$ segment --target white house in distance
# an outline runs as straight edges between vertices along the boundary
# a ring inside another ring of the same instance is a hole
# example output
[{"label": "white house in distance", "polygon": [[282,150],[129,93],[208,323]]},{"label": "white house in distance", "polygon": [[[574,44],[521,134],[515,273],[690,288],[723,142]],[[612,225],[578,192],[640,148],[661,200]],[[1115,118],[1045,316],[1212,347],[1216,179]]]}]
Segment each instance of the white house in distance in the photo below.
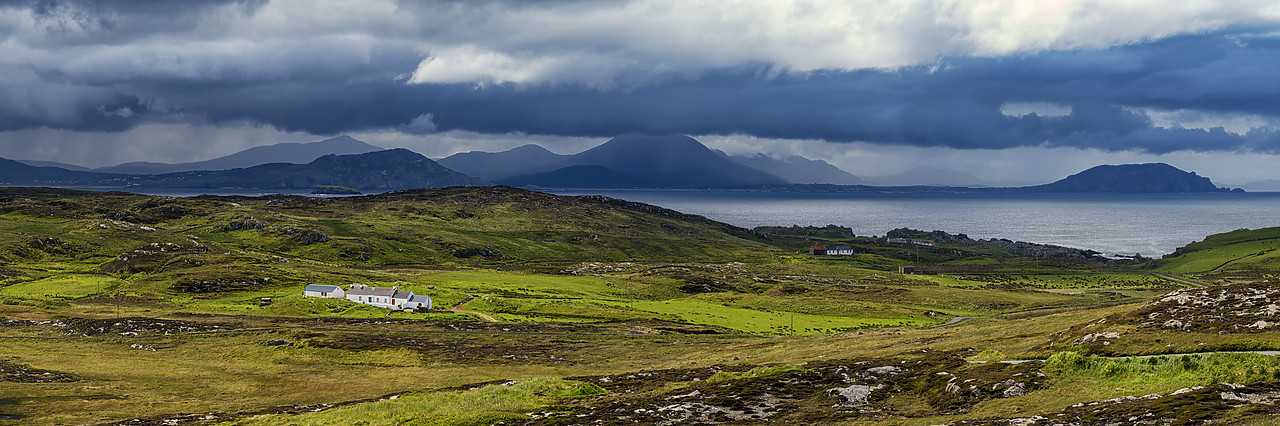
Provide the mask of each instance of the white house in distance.
[{"label": "white house in distance", "polygon": [[853,247],[849,246],[827,246],[826,254],[834,256],[851,256],[855,254]]},{"label": "white house in distance", "polygon": [[344,290],[337,286],[321,285],[307,285],[304,290],[304,297],[340,298],[345,298],[345,294]]},{"label": "white house in distance", "polygon": [[304,297],[343,298],[358,303],[366,304],[387,309],[432,309],[432,299],[427,295],[415,295],[412,291],[400,290],[395,286],[391,287],[376,287],[359,284],[353,284],[345,291],[339,287],[323,285],[308,285],[304,290]]},{"label": "white house in distance", "polygon": [[853,247],[849,246],[811,246],[809,253],[813,255],[844,256],[851,256],[855,255]]}]

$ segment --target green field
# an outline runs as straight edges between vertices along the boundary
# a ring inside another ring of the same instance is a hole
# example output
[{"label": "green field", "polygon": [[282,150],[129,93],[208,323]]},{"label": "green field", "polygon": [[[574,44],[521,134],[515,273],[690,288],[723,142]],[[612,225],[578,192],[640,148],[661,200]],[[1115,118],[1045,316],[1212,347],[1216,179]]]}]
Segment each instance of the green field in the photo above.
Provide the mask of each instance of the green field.
[{"label": "green field", "polygon": [[27,298],[45,298],[76,299],[108,292],[121,286],[125,281],[111,276],[89,275],[59,275],[53,277],[31,281],[17,283],[0,288],[0,296],[11,296]]}]

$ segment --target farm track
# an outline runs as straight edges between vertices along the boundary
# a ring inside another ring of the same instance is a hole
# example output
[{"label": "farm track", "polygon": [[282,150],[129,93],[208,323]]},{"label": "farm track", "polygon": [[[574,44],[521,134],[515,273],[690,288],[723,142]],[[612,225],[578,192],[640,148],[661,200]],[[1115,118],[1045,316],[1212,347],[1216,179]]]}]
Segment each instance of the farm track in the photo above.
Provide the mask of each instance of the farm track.
[{"label": "farm track", "polygon": [[1196,281],[1183,277],[1179,277],[1167,274],[1155,272],[1150,273],[1157,277],[1167,280],[1171,281],[1196,287],[1208,287],[1211,285]]},{"label": "farm track", "polygon": [[483,319],[489,322],[499,322],[497,319],[487,314],[476,311],[461,309],[468,305],[475,299],[473,295],[465,301],[455,306],[448,309],[447,311],[454,312],[472,314],[478,316]]},{"label": "farm track", "polygon": [[1033,316],[1038,313],[1050,314],[1054,311],[1081,309],[1103,306],[1109,306],[1122,304],[1139,301],[1148,299],[1135,297],[1127,299],[1094,303],[1079,305],[1043,308],[1024,311],[1010,312],[980,317],[954,317],[946,323],[932,327],[937,328],[955,325],[970,320],[978,318],[999,318],[1014,315],[1029,315]]},{"label": "farm track", "polygon": [[1229,261],[1218,267],[1213,270],[1214,273],[1219,273],[1223,271],[1227,268],[1239,262],[1256,257],[1260,256],[1261,254],[1256,253]]}]

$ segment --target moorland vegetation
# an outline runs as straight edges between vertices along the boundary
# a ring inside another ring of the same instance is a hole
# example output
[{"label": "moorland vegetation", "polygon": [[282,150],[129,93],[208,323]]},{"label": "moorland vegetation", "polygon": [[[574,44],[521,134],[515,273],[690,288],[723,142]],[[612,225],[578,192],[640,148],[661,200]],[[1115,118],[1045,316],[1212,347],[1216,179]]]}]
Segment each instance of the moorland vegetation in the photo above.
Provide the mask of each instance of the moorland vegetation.
[{"label": "moorland vegetation", "polygon": [[[817,424],[925,424],[1264,423],[1280,411],[1280,362],[1263,351],[1280,349],[1279,230],[1243,230],[1207,237],[1161,259],[1105,259],[1085,251],[1001,240],[975,240],[939,231],[893,230],[893,237],[934,240],[931,246],[858,235],[838,226],[741,228],[664,208],[602,197],[565,197],[499,186],[410,190],[355,197],[237,196],[166,197],[42,188],[0,188],[0,419],[21,424],[553,424],[805,422]],[[437,310],[420,312],[389,311],[342,300],[301,297],[306,284],[396,286],[433,297]],[[811,245],[850,245],[856,256],[810,256]]]}]

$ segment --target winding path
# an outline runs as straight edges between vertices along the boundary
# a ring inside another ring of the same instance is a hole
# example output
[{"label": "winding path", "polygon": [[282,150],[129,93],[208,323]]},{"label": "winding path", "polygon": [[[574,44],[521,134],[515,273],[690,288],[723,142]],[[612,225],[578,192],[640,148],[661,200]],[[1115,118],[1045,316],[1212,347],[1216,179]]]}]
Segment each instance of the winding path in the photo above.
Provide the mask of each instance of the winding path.
[{"label": "winding path", "polygon": [[474,300],[476,298],[473,296],[462,303],[446,310],[451,312],[466,313],[476,315],[489,322],[498,322],[497,319],[487,314],[476,311],[461,309],[463,308]]},{"label": "winding path", "polygon": [[1252,254],[1239,258],[1229,261],[1218,267],[1213,270],[1214,273],[1219,273],[1223,271],[1228,267],[1242,261],[1256,257],[1266,253],[1268,253],[1272,250],[1268,250],[1261,253],[1256,253]]},{"label": "winding path", "polygon": [[1180,277],[1162,273],[1156,272],[1151,272],[1151,274],[1157,277],[1167,280],[1196,287],[1209,287],[1209,284],[1203,283],[1189,279],[1184,277]]}]

